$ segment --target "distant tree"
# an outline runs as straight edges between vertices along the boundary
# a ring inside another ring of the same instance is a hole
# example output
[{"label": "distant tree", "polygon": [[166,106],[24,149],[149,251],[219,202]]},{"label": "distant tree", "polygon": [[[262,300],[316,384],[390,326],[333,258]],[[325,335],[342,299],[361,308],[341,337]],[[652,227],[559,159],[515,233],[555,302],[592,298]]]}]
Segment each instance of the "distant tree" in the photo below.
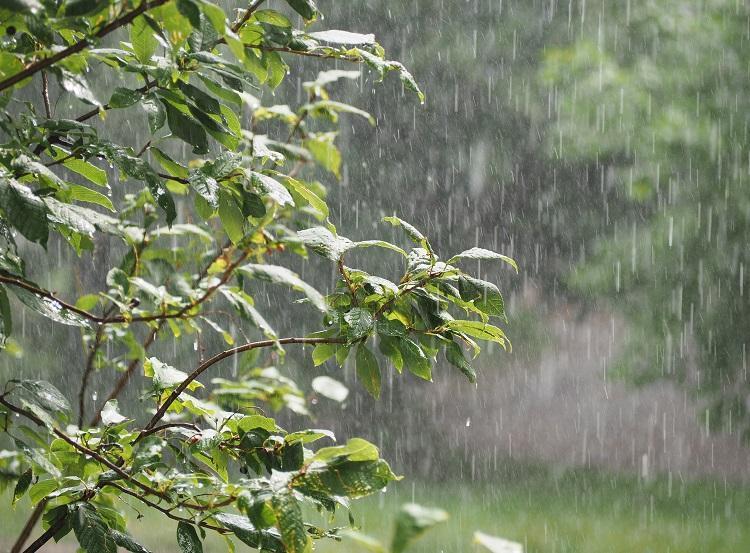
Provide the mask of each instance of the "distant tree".
[{"label": "distant tree", "polygon": [[[256,91],[276,88],[289,73],[283,54],[365,64],[380,78],[393,71],[422,99],[414,79],[399,62],[388,61],[373,36],[336,30],[309,31],[319,14],[312,0],[287,0],[289,13],[267,8],[258,0],[229,18],[218,5],[198,0],[98,1],[1,0],[2,42],[0,73],[3,143],[0,150],[0,337],[7,357],[21,354],[12,328],[24,308],[56,323],[80,328],[85,350],[84,367],[73,367],[42,339],[32,345],[50,367],[39,367],[37,375],[61,364],[80,386],[73,391],[21,374],[7,382],[0,396],[0,415],[13,448],[0,457],[3,470],[15,482],[14,501],[27,495],[35,509],[13,548],[22,551],[40,517],[45,532],[24,551],[34,551],[72,531],[84,552],[146,551],[131,536],[121,507],[129,503],[178,521],[176,542],[184,552],[202,551],[201,536],[211,531],[263,551],[309,552],[317,539],[364,538],[353,531],[321,527],[304,515],[307,504],[329,513],[398,479],[373,445],[356,437],[341,445],[317,446],[334,436],[324,430],[285,431],[268,414],[284,409],[306,414],[305,392],[268,363],[292,344],[311,345],[313,365],[353,360],[358,380],[371,395],[379,397],[383,362],[430,382],[433,362],[440,352],[472,382],[476,376],[463,351],[480,352],[476,339],[508,345],[504,331],[487,320],[505,317],[503,298],[495,285],[464,273],[464,261],[514,261],[478,246],[441,261],[424,234],[396,216],[384,218],[413,243],[409,250],[382,240],[352,241],[336,233],[315,166],[338,175],[341,162],[334,126],[342,112],[371,119],[366,112],[331,99],[329,91],[337,81],[362,79],[360,71],[333,69],[302,85],[306,98],[299,107],[261,104]],[[70,299],[37,282],[43,273],[26,261],[51,244],[65,243],[107,276],[105,290],[89,289]],[[281,337],[274,329],[276,319],[298,317],[292,301],[262,314],[255,301],[266,283],[287,286],[321,317],[319,332]],[[333,290],[325,296],[280,262],[312,251],[330,261],[337,275]],[[398,552],[425,529],[446,518],[443,512],[410,505],[398,514],[391,551]],[[403,272],[395,282],[345,264],[363,248],[382,248],[403,259]],[[143,367],[147,416],[121,411],[117,401]],[[186,371],[174,367],[178,360],[150,354],[160,344],[194,344],[199,362]],[[326,375],[312,381],[314,392],[339,402],[346,398],[347,387]],[[87,413],[94,373],[108,374],[112,389]],[[242,356],[234,379],[207,378],[223,360]],[[228,348],[206,357],[197,342],[213,332]],[[116,83],[102,101],[100,89],[107,82]],[[300,16],[306,26],[297,30],[291,20]],[[276,352],[263,362],[260,350]]]},{"label": "distant tree", "polygon": [[[590,162],[601,188],[602,206],[611,229],[590,257],[578,266],[569,282],[586,295],[610,300],[630,318],[630,346],[620,362],[620,370],[639,380],[667,377],[683,381],[712,400],[713,408],[706,412],[706,424],[750,433],[748,362],[750,303],[747,272],[750,259],[750,190],[748,182],[750,83],[746,69],[750,46],[747,36],[748,6],[728,1],[705,3],[673,0],[656,3],[638,1],[609,6],[600,13],[579,6],[575,16],[586,30],[573,41],[547,50],[540,78],[553,93],[556,126],[549,134],[549,152],[566,160]],[[608,197],[627,198],[631,208],[613,210]]]}]

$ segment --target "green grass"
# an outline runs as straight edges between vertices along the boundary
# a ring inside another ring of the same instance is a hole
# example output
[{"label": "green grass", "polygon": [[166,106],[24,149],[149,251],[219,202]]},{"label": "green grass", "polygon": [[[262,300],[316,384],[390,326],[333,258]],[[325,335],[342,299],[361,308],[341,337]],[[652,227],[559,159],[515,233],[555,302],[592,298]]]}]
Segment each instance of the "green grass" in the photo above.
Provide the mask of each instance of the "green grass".
[{"label": "green grass", "polygon": [[[713,553],[750,551],[750,488],[716,481],[684,482],[677,477],[645,483],[636,478],[582,470],[557,473],[542,466],[509,464],[493,480],[480,483],[438,482],[405,482],[392,486],[385,494],[357,503],[352,512],[364,532],[388,540],[395,512],[402,503],[412,501],[429,506],[440,506],[451,514],[451,520],[428,533],[411,551],[415,553],[455,553],[472,551],[471,537],[475,529],[521,542],[528,553],[637,553]],[[173,525],[158,514],[149,515],[133,525],[133,530],[155,553],[175,553]],[[21,523],[23,514],[0,511],[0,533],[9,536]],[[324,553],[358,551],[351,543],[339,545],[320,542],[316,550]],[[220,539],[207,542],[206,553],[227,551]],[[347,517],[342,514],[336,522],[344,525]]]}]

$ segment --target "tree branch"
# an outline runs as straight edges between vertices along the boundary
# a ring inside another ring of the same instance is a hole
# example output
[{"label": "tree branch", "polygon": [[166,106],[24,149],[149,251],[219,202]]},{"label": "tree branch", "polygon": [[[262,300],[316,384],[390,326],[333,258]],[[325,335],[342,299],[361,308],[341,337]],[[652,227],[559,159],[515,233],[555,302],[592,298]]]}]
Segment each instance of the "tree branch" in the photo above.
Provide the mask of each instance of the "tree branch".
[{"label": "tree branch", "polygon": [[[50,431],[57,436],[80,452],[90,457],[115,472],[124,479],[146,492],[159,498],[169,500],[167,495],[139,481],[120,467],[110,461],[105,457],[93,450],[79,443],[71,437],[56,427],[52,426]],[[0,403],[13,412],[17,414],[25,417],[39,426],[47,426],[41,419],[29,410],[16,406],[5,399],[4,395],[0,395]]]},{"label": "tree branch", "polygon": [[138,500],[148,506],[160,512],[169,518],[176,521],[186,522],[192,525],[196,525],[213,530],[222,534],[230,533],[230,531],[225,528],[216,526],[202,521],[194,521],[196,519],[179,517],[171,513],[171,511],[144,497],[122,486],[113,482],[105,482],[105,486],[113,487],[130,496]]},{"label": "tree branch", "polygon": [[[84,50],[91,45],[90,39],[85,38],[80,40],[71,46],[60,51],[55,54],[32,63],[23,70],[1,81],[0,82],[0,91],[5,90],[19,83],[40,71],[47,68],[68,57]],[[137,7],[114,20],[101,28],[94,36],[96,38],[102,38],[119,28],[128,24],[141,14],[149,10],[164,4],[170,0],[152,0],[148,1],[144,1]]]},{"label": "tree branch", "polygon": [[64,525],[69,514],[67,513],[58,518],[44,533],[27,548],[25,549],[23,553],[32,553],[37,551],[60,531]]},{"label": "tree branch", "polygon": [[162,419],[173,402],[186,390],[189,385],[208,369],[217,363],[227,358],[250,350],[274,346],[278,344],[284,345],[289,344],[318,344],[345,343],[345,338],[316,338],[288,337],[275,340],[270,339],[248,343],[219,353],[210,358],[197,367],[191,374],[174,389],[170,395],[161,405],[150,421],[133,442],[137,442]]}]

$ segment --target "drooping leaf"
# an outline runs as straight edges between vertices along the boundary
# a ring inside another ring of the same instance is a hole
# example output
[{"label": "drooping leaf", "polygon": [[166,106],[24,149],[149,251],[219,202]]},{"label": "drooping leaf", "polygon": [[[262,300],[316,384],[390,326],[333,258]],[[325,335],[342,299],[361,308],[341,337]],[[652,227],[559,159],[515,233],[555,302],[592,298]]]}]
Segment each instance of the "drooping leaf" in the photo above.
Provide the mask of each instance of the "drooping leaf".
[{"label": "drooping leaf", "polygon": [[465,358],[461,347],[456,342],[451,342],[445,345],[445,355],[447,360],[464,374],[471,383],[476,383],[476,373]]},{"label": "drooping leaf", "polygon": [[432,381],[431,370],[431,363],[420,346],[409,338],[403,337],[397,337],[396,342],[397,346],[403,358],[404,367],[408,369],[413,374],[418,377],[428,381]]},{"label": "drooping leaf", "polygon": [[203,553],[203,547],[195,529],[192,525],[180,520],[177,527],[177,543],[182,553]]},{"label": "drooping leaf", "polygon": [[170,104],[166,102],[166,114],[169,127],[173,135],[179,138],[188,144],[193,148],[193,153],[200,155],[208,153],[208,140],[206,131],[202,125],[192,117],[185,114]]},{"label": "drooping leaf", "polygon": [[356,370],[358,378],[367,391],[376,399],[379,397],[381,388],[381,375],[376,356],[364,345],[362,344],[357,347],[356,356]]},{"label": "drooping leaf", "polygon": [[14,489],[13,498],[13,503],[19,500],[26,492],[31,484],[33,476],[33,470],[30,468],[23,472],[18,480]]},{"label": "drooping leaf", "polygon": [[33,194],[29,188],[4,178],[0,175],[0,208],[11,225],[17,229],[24,237],[33,242],[37,242],[46,248],[49,232],[49,226],[47,218],[47,208],[42,199]]},{"label": "drooping leaf", "polygon": [[94,506],[88,503],[79,503],[73,512],[73,530],[81,548],[87,553],[117,553],[117,545],[104,518],[98,513]]},{"label": "drooping leaf", "polygon": [[316,19],[319,12],[313,0],[286,0],[289,5],[306,20],[309,21]]},{"label": "drooping leaf", "polygon": [[231,241],[235,244],[239,243],[245,235],[244,226],[245,222],[245,218],[241,210],[238,206],[234,198],[229,194],[222,190],[218,197],[218,213],[224,229]]},{"label": "drooping leaf", "polygon": [[505,333],[499,328],[493,325],[477,321],[455,320],[445,322],[445,327],[450,330],[464,333],[469,336],[483,340],[496,342],[505,348],[507,343],[507,339]]},{"label": "drooping leaf", "polygon": [[448,514],[441,509],[429,508],[412,503],[402,505],[397,515],[391,547],[391,553],[403,553],[411,542],[416,539],[429,529],[438,524],[444,522],[448,519]]},{"label": "drooping leaf", "polygon": [[149,550],[139,543],[131,536],[123,532],[112,529],[110,529],[110,533],[117,546],[133,553],[151,553]]},{"label": "drooping leaf", "polygon": [[301,509],[299,504],[292,493],[288,491],[274,494],[271,502],[279,530],[281,534],[281,539],[286,551],[290,553],[306,553],[312,551],[312,540],[305,530]]}]

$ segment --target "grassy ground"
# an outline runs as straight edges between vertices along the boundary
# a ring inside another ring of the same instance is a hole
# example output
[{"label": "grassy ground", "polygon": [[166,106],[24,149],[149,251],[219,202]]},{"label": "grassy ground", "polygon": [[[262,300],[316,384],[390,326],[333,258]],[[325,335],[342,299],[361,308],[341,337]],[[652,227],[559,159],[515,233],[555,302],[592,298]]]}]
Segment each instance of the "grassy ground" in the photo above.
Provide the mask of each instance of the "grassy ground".
[{"label": "grassy ground", "polygon": [[[521,542],[528,553],[637,553],[713,553],[750,551],[750,488],[717,482],[683,482],[677,477],[645,483],[631,477],[616,476],[590,471],[569,471],[557,474],[547,468],[513,465],[491,482],[461,484],[456,482],[402,483],[392,487],[387,493],[360,503],[354,509],[354,515],[365,532],[386,539],[390,536],[393,514],[400,504],[411,501],[444,508],[451,513],[451,520],[432,531],[413,548],[414,553],[455,553],[472,551],[471,537],[475,529]],[[173,525],[156,515],[150,515],[133,525],[133,530],[155,553],[176,553]],[[20,526],[24,513],[6,511],[9,502],[6,494],[0,514],[0,545]],[[357,551],[353,545],[321,545],[316,550],[326,553]],[[210,540],[206,545],[206,553],[227,551],[221,540]],[[75,551],[72,542],[57,551]]]}]

